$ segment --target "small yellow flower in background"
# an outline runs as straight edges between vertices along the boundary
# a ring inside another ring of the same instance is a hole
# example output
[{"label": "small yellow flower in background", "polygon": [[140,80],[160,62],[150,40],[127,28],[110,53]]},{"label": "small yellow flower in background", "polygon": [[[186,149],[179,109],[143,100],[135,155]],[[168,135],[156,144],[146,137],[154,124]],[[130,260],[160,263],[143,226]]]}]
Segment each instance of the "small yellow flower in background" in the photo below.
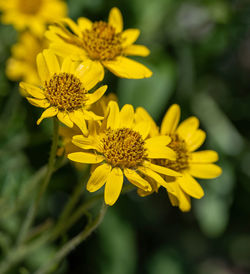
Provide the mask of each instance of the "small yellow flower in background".
[{"label": "small yellow flower in background", "polygon": [[37,71],[36,61],[36,57],[38,54],[40,52],[48,46],[48,42],[44,39],[36,37],[32,33],[27,31],[21,34],[17,43],[12,46],[11,50],[12,56],[8,59],[6,67],[6,73],[8,78],[14,81],[18,81],[22,80],[29,83],[34,84],[39,84],[40,80]]},{"label": "small yellow flower in background", "polygon": [[169,186],[158,173],[170,176],[181,176],[178,172],[151,163],[151,160],[155,158],[168,159],[174,161],[176,158],[176,153],[167,146],[171,141],[170,136],[158,136],[147,139],[150,129],[150,123],[141,120],[137,121],[137,112],[134,112],[132,105],[126,105],[119,111],[118,103],[111,101],[108,106],[108,116],[103,120],[101,124],[95,121],[90,122],[88,138],[81,135],[74,136],[72,143],[84,150],[69,154],[68,158],[73,161],[82,163],[97,164],[97,166],[92,173],[87,184],[87,190],[91,192],[95,192],[105,184],[104,197],[106,205],[113,205],[118,198],[121,192],[123,184],[124,176],[133,184],[144,191],[151,191],[152,187],[146,178],[156,181],[170,191]]},{"label": "small yellow flower in background", "polygon": [[103,71],[96,68],[92,62],[85,61],[84,63],[78,64],[70,60],[70,58],[65,58],[61,66],[60,65],[56,56],[49,50],[44,50],[43,53],[39,53],[37,57],[37,63],[38,73],[41,80],[41,85],[38,86],[27,83],[21,82],[20,86],[31,96],[26,98],[32,105],[46,109],[37,122],[38,125],[45,118],[56,116],[63,123],[70,128],[75,124],[82,130],[83,134],[87,134],[86,120],[94,119],[99,120],[103,118],[96,115],[91,111],[88,110],[89,106],[94,103],[102,97],[108,86],[102,86],[93,93],[87,92],[90,90],[103,78]]},{"label": "small yellow flower in background", "polygon": [[[218,177],[222,172],[221,168],[213,163],[218,160],[218,153],[212,150],[195,151],[201,146],[205,140],[206,136],[205,132],[199,129],[199,120],[195,117],[190,117],[179,124],[180,116],[180,107],[174,103],[166,113],[161,125],[160,133],[155,125],[152,136],[170,136],[172,140],[168,147],[172,148],[176,153],[177,157],[175,161],[162,159],[154,159],[154,163],[174,170],[181,173],[184,176],[174,177],[165,176],[164,179],[171,184],[173,192],[168,194],[171,202],[173,206],[178,206],[183,211],[190,211],[191,205],[190,196],[199,199],[204,196],[204,191],[194,177],[204,179],[209,179]],[[138,191],[142,196],[147,194],[144,192]],[[156,186],[156,191],[158,186]]]},{"label": "small yellow flower in background", "polygon": [[16,30],[21,31],[26,29],[30,29],[36,36],[42,36],[46,28],[46,24],[54,22],[54,21],[64,17],[67,15],[67,6],[65,2],[58,0],[0,0],[0,9],[2,12],[1,22],[5,24],[12,24]]},{"label": "small yellow flower in background", "polygon": [[[47,38],[51,41],[50,48],[54,50],[54,52],[60,56],[71,56],[73,60],[84,60],[89,59],[97,63],[101,68],[105,67],[117,76],[123,78],[137,79],[150,77],[153,73],[143,65],[126,57],[127,55],[146,56],[151,52],[144,45],[135,45],[134,43],[137,39],[140,33],[139,29],[128,29],[123,31],[123,21],[121,13],[118,8],[112,8],[110,12],[108,22],[99,21],[92,23],[89,19],[82,17],[78,19],[77,24],[68,18],[60,21],[62,22],[54,26],[50,26],[48,31],[45,34]],[[71,32],[66,29],[66,26],[70,28]]]}]

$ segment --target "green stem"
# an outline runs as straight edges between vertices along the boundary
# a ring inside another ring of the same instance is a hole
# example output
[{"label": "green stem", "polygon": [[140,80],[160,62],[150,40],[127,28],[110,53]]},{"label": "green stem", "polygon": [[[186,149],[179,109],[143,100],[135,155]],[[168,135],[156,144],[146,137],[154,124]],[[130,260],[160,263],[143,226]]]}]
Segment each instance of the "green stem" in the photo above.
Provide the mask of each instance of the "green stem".
[{"label": "green stem", "polygon": [[44,265],[39,269],[34,273],[36,274],[44,274],[49,272],[52,266],[58,263],[59,262],[68,254],[89,236],[101,223],[103,219],[106,212],[107,206],[103,205],[98,215],[93,222],[91,222],[87,225],[83,231],[69,241],[55,254],[54,258]]},{"label": "green stem", "polygon": [[54,165],[56,156],[58,140],[58,132],[59,124],[58,120],[55,116],[53,120],[54,122],[53,139],[48,164],[47,171],[43,182],[36,198],[29,209],[28,213],[20,232],[18,238],[17,244],[19,245],[24,241],[28,231],[31,226],[34,219],[41,199],[46,190],[49,183],[54,170]]}]

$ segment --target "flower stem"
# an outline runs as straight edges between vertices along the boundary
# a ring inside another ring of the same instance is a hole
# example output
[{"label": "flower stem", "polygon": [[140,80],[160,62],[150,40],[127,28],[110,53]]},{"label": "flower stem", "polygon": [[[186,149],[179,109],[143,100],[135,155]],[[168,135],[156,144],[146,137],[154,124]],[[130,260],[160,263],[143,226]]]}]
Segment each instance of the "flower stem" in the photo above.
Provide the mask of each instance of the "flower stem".
[{"label": "flower stem", "polygon": [[59,262],[68,254],[89,236],[101,223],[103,219],[107,209],[107,206],[103,204],[103,205],[98,215],[95,219],[95,220],[91,222],[87,225],[83,231],[69,241],[55,254],[54,258],[36,271],[35,274],[43,274],[48,273],[53,265],[58,263]]},{"label": "flower stem", "polygon": [[58,132],[59,124],[58,119],[54,116],[53,123],[54,121],[53,137],[49,160],[48,162],[47,171],[43,182],[35,200],[33,202],[28,212],[25,220],[18,237],[17,244],[19,245],[24,241],[27,234],[32,224],[34,219],[41,199],[46,190],[49,183],[54,170],[54,167],[57,149],[58,141]]}]

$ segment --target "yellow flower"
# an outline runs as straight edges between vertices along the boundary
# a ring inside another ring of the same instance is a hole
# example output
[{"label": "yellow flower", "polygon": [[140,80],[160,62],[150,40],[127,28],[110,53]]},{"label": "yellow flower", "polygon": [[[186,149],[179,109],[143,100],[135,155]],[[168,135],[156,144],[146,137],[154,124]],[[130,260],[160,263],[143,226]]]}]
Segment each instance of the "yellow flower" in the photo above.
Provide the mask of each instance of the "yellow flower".
[{"label": "yellow flower", "polygon": [[[105,67],[118,77],[136,79],[151,77],[152,72],[143,65],[126,57],[128,55],[147,56],[150,52],[144,45],[133,45],[141,32],[137,29],[128,29],[123,31],[123,21],[121,13],[118,8],[112,8],[110,12],[108,22],[99,21],[92,23],[89,19],[82,17],[78,19],[77,24],[68,18],[60,21],[63,23],[58,23],[58,25],[50,26],[49,30],[44,34],[51,42],[50,48],[54,50],[55,53],[61,56],[71,56],[73,60],[84,60],[89,59],[99,64],[100,67]],[[72,32],[69,32],[66,27],[70,28]]]},{"label": "yellow flower", "polygon": [[[171,184],[173,192],[168,194],[171,202],[173,206],[178,206],[183,211],[190,211],[191,205],[190,196],[199,199],[204,196],[204,191],[194,177],[204,179],[209,179],[214,178],[220,175],[222,171],[220,167],[214,164],[212,164],[218,160],[218,153],[212,150],[195,151],[201,146],[205,140],[206,136],[205,132],[199,128],[199,120],[195,117],[190,117],[179,124],[180,116],[180,107],[174,103],[166,113],[161,125],[160,133],[155,125],[152,136],[160,135],[161,136],[170,136],[172,140],[168,147],[172,148],[176,153],[177,157],[175,161],[162,159],[155,159],[154,162],[161,166],[169,168],[181,173],[184,176],[174,177],[165,176],[164,179]],[[142,196],[146,194],[141,192]]]},{"label": "yellow flower", "polygon": [[103,118],[96,115],[91,111],[88,110],[89,106],[94,103],[102,97],[108,86],[102,86],[93,93],[87,92],[91,89],[103,78],[103,71],[96,68],[92,62],[85,61],[84,63],[78,64],[70,60],[70,58],[65,58],[61,66],[60,66],[56,56],[49,50],[44,50],[43,53],[39,53],[37,57],[37,65],[38,71],[41,81],[41,86],[37,86],[27,83],[21,82],[20,86],[31,96],[26,98],[32,105],[46,109],[37,122],[38,125],[45,118],[56,116],[63,123],[70,128],[75,124],[81,129],[84,134],[87,134],[86,121],[92,119],[99,120]]},{"label": "yellow flower", "polygon": [[97,122],[93,121],[89,121],[89,136],[78,135],[73,137],[73,143],[85,151],[76,152],[68,155],[69,159],[76,162],[94,164],[98,164],[92,173],[87,184],[87,190],[91,192],[95,192],[105,184],[104,197],[105,203],[109,205],[113,205],[119,197],[123,185],[124,175],[133,184],[139,188],[147,191],[151,191],[151,186],[147,180],[147,176],[167,189],[170,187],[159,174],[174,176],[179,176],[179,173],[167,168],[162,167],[151,163],[151,160],[155,158],[168,159],[172,161],[176,159],[176,153],[171,149],[167,145],[171,142],[171,138],[167,136],[158,136],[151,138],[147,138],[150,130],[150,124],[146,121],[137,122],[137,112],[134,113],[133,105],[126,105],[119,111],[118,103],[111,101],[108,106],[109,114],[103,121],[101,125]]},{"label": "yellow flower", "polygon": [[2,22],[5,24],[13,24],[15,28],[19,31],[24,30],[28,28],[36,35],[42,36],[46,28],[46,24],[54,21],[66,16],[67,12],[67,4],[59,0],[0,0],[0,9],[2,12]]},{"label": "yellow flower", "polygon": [[36,66],[36,58],[37,54],[47,47],[47,42],[43,39],[39,38],[35,36],[31,33],[27,31],[21,34],[17,43],[11,48],[12,56],[8,59],[6,67],[6,73],[8,78],[14,81],[18,81],[22,80],[29,83],[35,84],[39,84],[40,82]]}]

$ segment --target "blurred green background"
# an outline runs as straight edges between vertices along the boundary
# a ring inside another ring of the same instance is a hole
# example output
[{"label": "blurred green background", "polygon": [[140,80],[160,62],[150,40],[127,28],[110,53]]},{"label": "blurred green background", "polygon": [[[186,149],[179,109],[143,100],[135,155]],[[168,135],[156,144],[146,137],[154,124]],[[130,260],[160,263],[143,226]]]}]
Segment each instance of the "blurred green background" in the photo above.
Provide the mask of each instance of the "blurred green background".
[{"label": "blurred green background", "polygon": [[[192,210],[188,213],[183,213],[171,206],[167,196],[162,188],[158,195],[141,198],[134,193],[123,195],[113,207],[108,209],[104,221],[95,233],[71,253],[58,267],[53,273],[92,274],[242,274],[250,273],[250,141],[250,0],[124,0],[120,1],[102,0],[68,0],[69,15],[73,20],[83,15],[93,20],[106,20],[110,9],[114,6],[119,7],[123,15],[125,28],[136,27],[142,31],[138,43],[148,45],[152,54],[147,58],[134,58],[150,67],[154,73],[152,79],[132,80],[118,79],[111,75],[106,76],[104,81],[109,84],[109,91],[118,94],[120,106],[126,103],[145,107],[159,124],[168,106],[174,102],[181,105],[183,119],[194,114],[201,120],[201,128],[207,132],[207,139],[203,148],[218,150],[220,157],[219,165],[223,167],[223,175],[215,180],[200,180],[202,186],[205,190],[205,198],[192,201]],[[29,178],[36,170],[47,162],[50,144],[51,124],[47,119],[38,127],[35,122],[42,111],[28,104],[19,94],[17,83],[9,81],[5,75],[5,62],[9,58],[11,45],[16,42],[17,36],[12,26],[0,25],[0,189],[1,193],[0,204],[1,211],[6,213],[0,225],[0,247],[3,255],[13,243],[28,206],[26,194],[28,188],[31,196],[33,188]],[[53,176],[46,198],[41,204],[40,220],[57,217],[77,181],[77,173],[69,163]],[[30,273],[49,258],[62,243],[59,241],[54,244],[48,245],[38,250],[23,263],[12,269],[12,273]],[[7,214],[6,200],[14,204],[18,199],[23,207],[14,214]],[[86,220],[82,220],[68,233],[71,237],[81,230]]]}]

